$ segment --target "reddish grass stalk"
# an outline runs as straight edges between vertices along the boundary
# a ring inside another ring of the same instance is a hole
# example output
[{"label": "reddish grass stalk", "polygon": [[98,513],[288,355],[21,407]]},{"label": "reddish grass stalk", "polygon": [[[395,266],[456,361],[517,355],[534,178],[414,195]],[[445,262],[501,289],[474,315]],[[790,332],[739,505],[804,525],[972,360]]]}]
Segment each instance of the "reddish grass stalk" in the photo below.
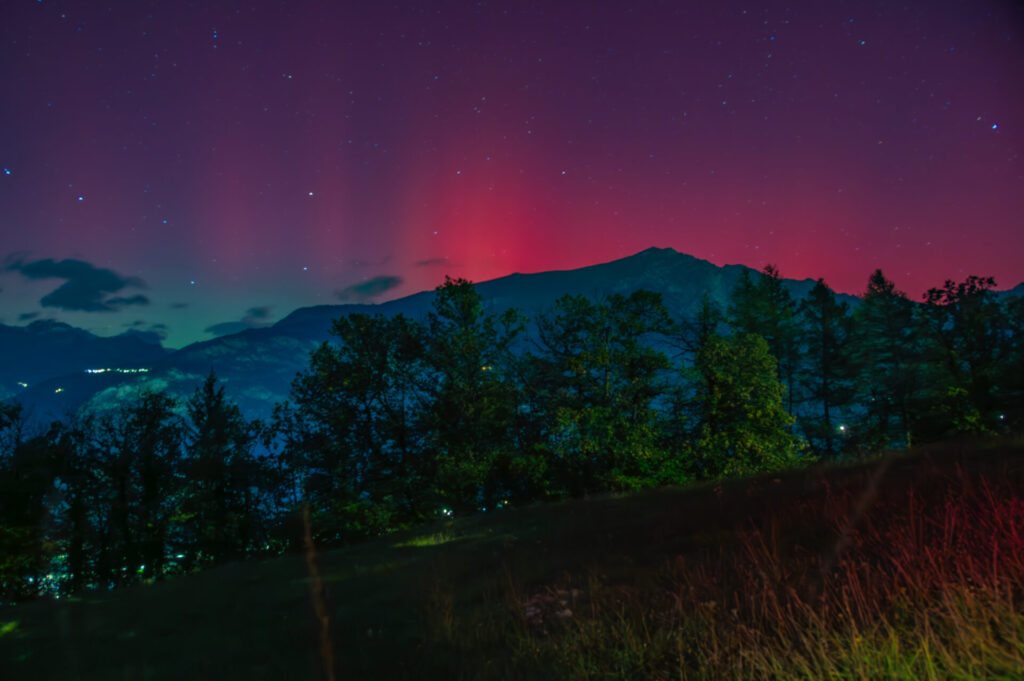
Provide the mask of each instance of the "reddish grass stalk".
[{"label": "reddish grass stalk", "polygon": [[320,625],[320,651],[325,681],[335,681],[333,651],[330,641],[329,620],[324,587],[316,561],[315,549],[312,536],[309,505],[305,504],[302,511],[304,530],[304,549],[306,564],[310,575],[312,600],[317,620]]}]

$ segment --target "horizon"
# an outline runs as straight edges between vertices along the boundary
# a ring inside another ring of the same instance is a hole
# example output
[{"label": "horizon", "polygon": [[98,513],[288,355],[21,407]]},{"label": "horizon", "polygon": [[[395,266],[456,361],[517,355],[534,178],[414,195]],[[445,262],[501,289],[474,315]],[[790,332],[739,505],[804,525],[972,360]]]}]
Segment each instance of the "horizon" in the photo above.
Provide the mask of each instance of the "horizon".
[{"label": "horizon", "polygon": [[[356,302],[331,302],[300,306],[285,312],[273,321],[265,324],[253,325],[196,339],[180,345],[169,345],[164,338],[154,337],[153,333],[145,330],[132,328],[127,329],[121,328],[110,334],[99,333],[95,330],[74,325],[55,317],[43,316],[26,321],[22,324],[10,324],[0,319],[0,325],[15,328],[27,328],[38,322],[54,322],[90,332],[99,337],[112,337],[127,333],[134,333],[149,337],[159,341],[161,346],[170,351],[177,351],[197,343],[205,342],[253,329],[270,328],[299,310],[317,307],[342,307],[347,305],[377,307],[418,295],[433,292],[433,287],[379,300],[371,300]],[[711,264],[718,268],[745,267],[756,272],[762,269],[739,263],[718,264],[669,247],[650,246],[634,253],[611,260],[588,264],[577,268],[548,270],[532,272],[512,272],[481,281],[472,281],[474,285],[484,284],[517,275],[526,276],[557,272],[568,272],[611,263],[632,258],[650,251],[671,251],[675,254],[689,257]],[[1006,286],[997,281],[996,292],[1007,292],[1024,285],[1024,280],[1015,284]],[[839,291],[826,280],[824,281],[835,293],[860,298],[863,294],[863,290],[853,292]],[[798,282],[817,281],[820,277],[807,277],[799,279],[782,274],[783,279]],[[922,301],[908,295],[911,300],[918,303]],[[939,287],[945,282],[936,282],[935,288]],[[869,274],[865,276],[865,287],[868,278]]]},{"label": "horizon", "polygon": [[1017,254],[1024,246],[1024,175],[1020,170],[1024,92],[1024,7],[1000,0],[937,7],[922,0],[895,7],[878,5],[790,7],[784,2],[607,6],[455,3],[428,11],[412,5],[286,6],[259,0],[244,11],[173,4],[66,7],[44,0],[13,5],[0,28],[4,143],[0,148],[0,231],[7,245],[0,274],[0,319],[12,325],[49,317],[107,336],[132,328],[155,333],[173,347],[275,322],[294,309],[322,304],[383,302],[435,287],[448,275],[484,282],[510,273],[568,270],[626,257],[656,242],[717,265],[776,266],[787,279],[824,279],[837,291],[857,295],[877,268],[917,301],[926,289],[976,273],[1011,288],[1024,279]]}]

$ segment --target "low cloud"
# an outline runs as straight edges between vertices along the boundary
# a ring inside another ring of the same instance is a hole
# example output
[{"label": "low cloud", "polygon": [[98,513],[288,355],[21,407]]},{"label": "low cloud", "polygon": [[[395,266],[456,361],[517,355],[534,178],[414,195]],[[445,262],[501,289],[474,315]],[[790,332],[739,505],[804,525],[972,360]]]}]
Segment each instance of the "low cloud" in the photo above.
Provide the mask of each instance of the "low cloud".
[{"label": "low cloud", "polygon": [[188,307],[188,303],[182,302],[176,302],[172,303],[168,306],[172,309],[184,309]]},{"label": "low cloud", "polygon": [[271,310],[271,306],[258,306],[249,308],[243,318],[238,321],[223,322],[209,326],[204,331],[215,336],[220,336],[229,335],[256,328],[263,328],[271,325],[270,316]]},{"label": "low cloud", "polygon": [[16,272],[31,280],[63,279],[64,283],[40,300],[40,306],[76,311],[97,312],[114,312],[129,306],[148,305],[150,301],[145,295],[118,296],[114,295],[129,287],[144,288],[145,284],[140,278],[122,276],[111,270],[97,267],[87,262],[74,259],[55,260],[47,259],[26,262],[23,256],[15,254],[8,257],[5,270]]},{"label": "low cloud", "polygon": [[403,281],[401,277],[384,275],[372,278],[336,291],[336,296],[343,302],[368,302],[401,285]]},{"label": "low cloud", "polygon": [[129,330],[124,333],[133,336],[147,343],[156,344],[161,344],[167,338],[169,330],[166,324],[160,323],[152,323],[141,320],[135,320],[134,322],[126,323],[122,325]]},{"label": "low cloud", "polygon": [[248,309],[243,321],[257,326],[259,322],[265,322],[269,319],[271,308],[270,306],[260,306],[258,307],[252,307]]},{"label": "low cloud", "polygon": [[18,315],[18,321],[29,321],[35,319],[39,317],[41,313],[39,312],[26,312]]}]

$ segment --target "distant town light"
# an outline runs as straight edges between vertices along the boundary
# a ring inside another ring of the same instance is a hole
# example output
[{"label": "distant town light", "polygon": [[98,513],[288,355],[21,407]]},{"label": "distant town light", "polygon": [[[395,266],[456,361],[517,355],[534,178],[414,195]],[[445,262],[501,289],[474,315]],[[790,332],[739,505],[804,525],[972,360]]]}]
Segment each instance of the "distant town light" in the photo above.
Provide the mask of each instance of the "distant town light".
[{"label": "distant town light", "polygon": [[55,390],[55,394],[58,394],[64,392],[64,388],[60,387]]},{"label": "distant town light", "polygon": [[147,368],[131,368],[127,369],[123,368],[100,368],[98,369],[86,369],[84,373],[94,374],[98,374],[110,372],[126,374],[146,373],[150,370]]}]

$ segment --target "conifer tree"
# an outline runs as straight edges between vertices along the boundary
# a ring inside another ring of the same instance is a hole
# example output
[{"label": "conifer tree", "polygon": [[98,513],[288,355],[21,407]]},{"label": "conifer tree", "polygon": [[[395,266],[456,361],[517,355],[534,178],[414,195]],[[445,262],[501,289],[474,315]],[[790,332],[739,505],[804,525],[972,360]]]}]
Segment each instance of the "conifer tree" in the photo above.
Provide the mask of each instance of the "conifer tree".
[{"label": "conifer tree", "polygon": [[521,399],[518,387],[512,379],[514,374],[511,346],[524,327],[524,318],[515,310],[508,310],[497,317],[485,313],[481,296],[468,280],[447,278],[436,290],[433,308],[427,319],[427,344],[429,363],[437,379],[425,416],[436,466],[437,492],[458,512],[469,512],[479,507],[492,508],[514,484],[517,453],[512,446],[517,412]]},{"label": "conifer tree", "polygon": [[913,302],[877,269],[870,277],[861,304],[854,314],[855,333],[854,354],[858,375],[859,390],[867,408],[868,445],[889,446],[893,440],[907,446],[911,445],[915,410],[920,401],[924,383],[923,340]]},{"label": "conifer tree", "polygon": [[668,474],[661,440],[659,417],[652,405],[663,391],[661,374],[670,366],[666,354],[649,346],[650,337],[666,333],[671,324],[659,294],[639,290],[628,296],[614,295],[597,303],[581,296],[565,296],[557,301],[552,311],[537,318],[541,354],[533,359],[536,381],[534,388],[541,396],[540,409],[553,456],[551,471],[557,478],[556,489],[575,495],[610,488],[627,488],[653,484]]},{"label": "conifer tree", "polygon": [[185,541],[188,567],[242,558],[253,546],[260,531],[260,497],[267,484],[263,464],[254,454],[253,450],[259,434],[259,424],[247,422],[236,405],[226,398],[224,385],[218,386],[216,374],[212,370],[202,385],[197,388],[187,403],[186,457],[182,465],[186,488],[179,515]]},{"label": "conifer tree", "polygon": [[851,355],[852,321],[847,304],[838,304],[835,294],[825,283],[823,279],[819,279],[800,306],[806,357],[801,375],[803,392],[821,413],[804,421],[803,428],[817,451],[826,456],[833,456],[837,451],[838,427],[846,427],[835,423],[836,411],[849,403],[854,395],[854,372]]},{"label": "conifer tree", "polygon": [[697,348],[692,365],[686,372],[693,384],[689,405],[694,475],[701,479],[716,479],[784,469],[810,461],[804,440],[788,432],[794,420],[783,408],[785,388],[777,377],[776,363],[763,336],[740,332],[727,337],[714,332],[703,335]]},{"label": "conifer tree", "polygon": [[776,266],[770,264],[752,278],[747,270],[743,271],[731,295],[728,318],[733,329],[740,333],[761,335],[766,341],[770,352],[777,362],[777,374],[787,389],[785,400],[787,411],[793,414],[796,402],[796,377],[799,361],[799,329],[797,321],[797,307],[787,289]]},{"label": "conifer tree", "polygon": [[275,431],[283,441],[283,464],[291,471],[302,490],[298,497],[313,505],[317,541],[332,541],[371,536],[421,517],[430,496],[431,462],[425,454],[420,422],[426,399],[425,333],[421,325],[401,315],[391,317],[356,314],[336,320],[330,329],[336,343],[324,343],[311,354],[309,371],[301,372],[292,383],[291,400],[275,409]]}]

